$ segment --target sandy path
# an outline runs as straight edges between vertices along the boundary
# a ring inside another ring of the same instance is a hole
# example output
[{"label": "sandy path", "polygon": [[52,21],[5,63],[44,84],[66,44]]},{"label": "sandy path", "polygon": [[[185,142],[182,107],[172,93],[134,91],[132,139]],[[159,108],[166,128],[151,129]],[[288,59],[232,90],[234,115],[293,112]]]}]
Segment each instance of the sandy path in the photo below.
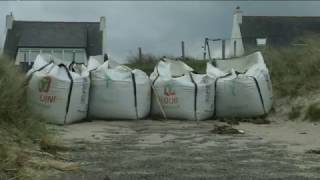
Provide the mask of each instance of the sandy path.
[{"label": "sandy path", "polygon": [[213,128],[214,121],[206,121],[198,123],[187,121],[169,121],[165,122],[146,120],[139,121],[98,121],[76,124],[58,128],[62,140],[67,144],[76,146],[81,145],[87,148],[66,153],[74,161],[80,163],[84,171],[80,172],[57,173],[49,175],[42,179],[68,179],[73,180],[84,179],[101,180],[107,177],[111,179],[236,179],[271,179],[275,178],[288,179],[320,179],[320,156],[303,152],[309,148],[318,147],[319,142],[316,138],[319,133],[319,127],[305,122],[298,123],[290,122],[276,122],[269,125],[258,125],[243,123],[236,127],[244,130],[246,134],[229,136],[213,134],[209,131]]}]

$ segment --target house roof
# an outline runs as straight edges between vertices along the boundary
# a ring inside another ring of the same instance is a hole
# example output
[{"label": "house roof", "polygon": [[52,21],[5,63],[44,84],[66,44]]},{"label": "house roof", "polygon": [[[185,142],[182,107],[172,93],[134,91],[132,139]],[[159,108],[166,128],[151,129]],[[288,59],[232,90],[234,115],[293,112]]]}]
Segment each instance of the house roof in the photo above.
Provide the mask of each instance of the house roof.
[{"label": "house roof", "polygon": [[320,32],[320,17],[305,17],[283,16],[243,16],[243,20],[240,26],[241,31],[245,47],[256,44],[256,38],[267,38],[267,43],[274,45],[284,45],[288,44],[306,32]]},{"label": "house roof", "polygon": [[86,48],[88,55],[97,55],[102,54],[102,32],[99,28],[99,22],[52,22],[30,21],[14,21],[12,29],[8,30],[5,42],[4,51],[8,56],[15,57],[17,50],[20,47],[33,48],[31,47],[44,48]]}]

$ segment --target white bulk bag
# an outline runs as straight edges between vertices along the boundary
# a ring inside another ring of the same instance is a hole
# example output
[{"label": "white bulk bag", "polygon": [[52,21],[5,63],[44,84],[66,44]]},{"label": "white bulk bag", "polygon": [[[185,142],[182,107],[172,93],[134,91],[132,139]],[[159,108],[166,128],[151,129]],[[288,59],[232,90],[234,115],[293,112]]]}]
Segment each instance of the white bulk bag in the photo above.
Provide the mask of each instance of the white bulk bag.
[{"label": "white bulk bag", "polygon": [[90,89],[89,112],[90,118],[107,119],[140,119],[146,117],[150,111],[151,93],[150,81],[147,75],[143,71],[135,69],[133,70],[126,66],[122,65],[111,67],[110,60],[104,63],[100,66],[90,71],[91,85]]},{"label": "white bulk bag", "polygon": [[78,63],[72,62],[68,67],[69,71],[76,73],[79,75],[87,75],[88,77],[89,73],[87,68],[88,67],[83,64],[85,63]]},{"label": "white bulk bag", "polygon": [[150,77],[151,80],[154,87],[154,92],[152,98],[152,114],[157,115],[162,115],[161,108],[162,108],[166,116],[170,118],[193,120],[203,120],[209,118],[213,115],[214,103],[214,79],[205,74],[195,74],[191,72],[194,70],[183,62],[165,59],[158,63]]},{"label": "white bulk bag", "polygon": [[249,117],[265,115],[269,112],[272,106],[272,86],[268,70],[264,62],[263,56],[260,52],[256,52],[247,56],[232,59],[222,60],[216,60],[216,68],[210,63],[207,64],[207,74],[212,77],[216,78],[216,91],[215,115],[219,117]]},{"label": "white bulk bag", "polygon": [[104,63],[104,59],[102,55],[98,55],[96,56],[90,56],[89,59],[87,67],[87,70],[90,71],[94,70],[100,66]]},{"label": "white bulk bag", "polygon": [[88,73],[77,74],[69,71],[66,65],[60,64],[55,64],[59,61],[51,56],[38,55],[32,69],[28,73],[28,101],[33,111],[42,115],[50,122],[56,124],[67,124],[85,119],[87,115],[88,100],[90,80]]}]

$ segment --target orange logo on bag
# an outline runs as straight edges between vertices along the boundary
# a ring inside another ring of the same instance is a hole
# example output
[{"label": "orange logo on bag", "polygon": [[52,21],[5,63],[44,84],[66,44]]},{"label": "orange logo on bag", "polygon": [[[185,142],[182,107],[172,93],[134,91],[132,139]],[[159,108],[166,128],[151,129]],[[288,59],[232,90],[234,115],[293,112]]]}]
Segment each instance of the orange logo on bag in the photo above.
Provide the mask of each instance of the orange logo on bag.
[{"label": "orange logo on bag", "polygon": [[168,84],[165,88],[164,86],[164,96],[161,96],[159,100],[160,100],[160,102],[164,105],[177,105],[178,103],[178,99],[176,95],[176,93],[173,88],[169,85]]},{"label": "orange logo on bag", "polygon": [[47,76],[43,78],[39,81],[39,88],[38,86],[39,92],[45,92],[45,93],[49,92],[49,91],[51,84],[51,77]]},{"label": "orange logo on bag", "polygon": [[175,96],[176,94],[174,90],[169,86],[168,86],[164,88],[164,94],[167,96]]}]

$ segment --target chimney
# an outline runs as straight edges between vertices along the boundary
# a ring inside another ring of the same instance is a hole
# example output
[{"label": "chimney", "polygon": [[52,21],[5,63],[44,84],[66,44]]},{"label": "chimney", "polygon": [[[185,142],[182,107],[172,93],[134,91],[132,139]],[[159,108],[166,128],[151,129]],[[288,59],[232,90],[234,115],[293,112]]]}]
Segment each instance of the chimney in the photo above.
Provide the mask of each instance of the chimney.
[{"label": "chimney", "polygon": [[242,24],[242,11],[241,11],[239,6],[238,6],[235,11],[233,15],[233,22],[231,34],[231,45],[229,51],[229,55],[234,57],[241,56],[244,54],[244,48],[243,43],[242,36],[240,28],[240,24]]},{"label": "chimney", "polygon": [[240,6],[237,6],[234,13],[234,17],[238,23],[238,24],[242,24],[242,13],[243,13],[240,8]]},{"label": "chimney", "polygon": [[105,16],[101,16],[100,19],[100,31],[104,31],[106,23],[106,19]]},{"label": "chimney", "polygon": [[5,33],[0,35],[1,36],[3,37],[0,37],[0,56],[3,52],[3,50],[5,42],[7,32],[13,28],[13,24],[14,18],[12,12],[10,14],[6,15],[6,26],[4,31],[2,32]]},{"label": "chimney", "polygon": [[106,29],[105,31],[106,25],[106,20],[105,16],[101,16],[100,19],[100,31],[102,31],[102,55],[105,55],[107,53],[106,46]]},{"label": "chimney", "polygon": [[10,14],[6,15],[6,29],[8,30],[12,29],[13,25],[14,18],[12,12]]}]

